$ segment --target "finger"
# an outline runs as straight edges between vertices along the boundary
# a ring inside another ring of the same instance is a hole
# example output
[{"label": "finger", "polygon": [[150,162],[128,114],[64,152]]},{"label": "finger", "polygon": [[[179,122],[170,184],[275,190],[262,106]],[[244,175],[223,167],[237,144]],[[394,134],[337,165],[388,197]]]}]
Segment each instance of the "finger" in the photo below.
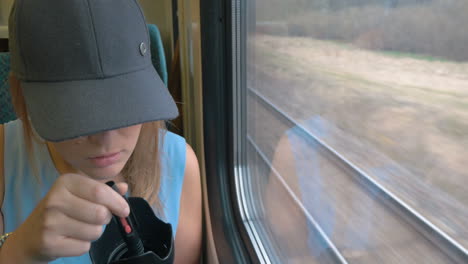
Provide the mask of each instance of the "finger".
[{"label": "finger", "polygon": [[128,189],[128,184],[123,182],[119,183],[116,184],[119,190],[119,192],[121,195],[125,195],[127,193]]},{"label": "finger", "polygon": [[102,235],[103,231],[103,225],[96,225],[85,223],[69,217],[61,212],[57,210],[49,210],[47,214],[44,219],[44,226],[46,230],[59,236],[60,237],[67,237],[79,240],[86,241],[93,241],[98,239]]},{"label": "finger", "polygon": [[67,217],[66,221],[61,222],[60,230],[62,230],[62,234],[67,237],[83,241],[94,241],[98,239],[102,234],[104,230],[104,225],[95,225],[89,224],[75,220]]},{"label": "finger", "polygon": [[48,252],[48,254],[57,258],[81,256],[89,251],[91,246],[91,242],[87,241],[78,240],[73,238],[65,237],[61,239],[56,241],[55,245],[50,251],[52,252]]},{"label": "finger", "polygon": [[72,175],[74,176],[69,176],[70,180],[66,181],[66,185],[68,190],[74,195],[91,202],[103,205],[107,208],[114,214],[120,217],[127,217],[129,213],[129,206],[123,197],[119,193],[115,192],[112,188],[105,184],[80,175]]},{"label": "finger", "polygon": [[85,223],[97,225],[104,225],[109,223],[112,217],[112,215],[109,209],[103,205],[96,203],[94,203],[69,193],[70,194],[62,196],[62,201],[57,207],[59,210],[69,217]]}]

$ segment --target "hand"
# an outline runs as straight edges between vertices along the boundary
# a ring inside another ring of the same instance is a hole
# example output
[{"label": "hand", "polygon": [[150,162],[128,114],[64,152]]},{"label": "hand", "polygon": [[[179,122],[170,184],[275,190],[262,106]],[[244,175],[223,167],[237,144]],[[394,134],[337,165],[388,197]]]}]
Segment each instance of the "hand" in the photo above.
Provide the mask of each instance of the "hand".
[{"label": "hand", "polygon": [[[89,251],[91,242],[98,239],[102,234],[104,225],[109,223],[112,217],[112,213],[121,217],[126,217],[129,213],[129,207],[126,201],[110,187],[105,184],[78,174],[64,174],[59,177],[48,193],[22,225],[15,231],[11,238],[14,245],[26,263],[46,263],[62,257],[79,256]],[[116,184],[123,195],[128,187],[125,183]]]}]

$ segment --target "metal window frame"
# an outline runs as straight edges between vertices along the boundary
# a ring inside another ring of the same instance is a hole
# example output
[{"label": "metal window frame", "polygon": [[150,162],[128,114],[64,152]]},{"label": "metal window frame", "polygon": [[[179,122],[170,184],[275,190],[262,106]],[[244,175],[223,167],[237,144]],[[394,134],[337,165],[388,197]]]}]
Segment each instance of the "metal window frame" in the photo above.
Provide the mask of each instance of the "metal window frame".
[{"label": "metal window frame", "polygon": [[238,138],[239,134],[236,129],[238,124],[237,113],[238,107],[234,102],[239,84],[233,73],[239,72],[239,64],[233,64],[233,58],[238,55],[233,54],[233,44],[237,46],[240,42],[233,37],[233,28],[239,20],[233,15],[233,8],[236,9],[241,2],[237,1],[201,0],[200,4],[203,87],[203,102],[205,164],[207,179],[207,188],[213,234],[217,255],[221,263],[261,263],[259,259],[243,220],[241,213],[244,208],[240,207],[237,198],[235,173],[243,173],[239,166],[240,158],[235,154],[238,149]]},{"label": "metal window frame", "polygon": [[269,242],[266,234],[265,225],[262,218],[264,217],[261,203],[254,193],[258,194],[257,175],[251,171],[247,157],[248,149],[247,120],[247,68],[247,39],[249,36],[249,29],[252,30],[252,25],[248,25],[248,16],[253,14],[248,13],[252,8],[254,1],[238,0],[231,0],[231,40],[232,72],[233,130],[234,176],[236,191],[236,198],[239,205],[239,213],[245,228],[247,234],[251,244],[260,263],[268,264],[280,262],[277,254]]}]

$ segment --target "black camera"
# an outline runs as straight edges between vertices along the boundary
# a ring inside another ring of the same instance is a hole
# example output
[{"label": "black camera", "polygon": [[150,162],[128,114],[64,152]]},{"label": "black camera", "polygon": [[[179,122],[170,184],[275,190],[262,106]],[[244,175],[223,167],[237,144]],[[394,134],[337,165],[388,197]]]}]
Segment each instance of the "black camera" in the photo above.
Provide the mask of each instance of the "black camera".
[{"label": "black camera", "polygon": [[[157,217],[148,203],[143,198],[135,197],[126,198],[130,207],[130,215],[126,218],[121,218],[114,216],[99,239],[93,242],[89,253],[93,264],[172,264],[174,259],[174,242],[172,228],[170,224],[164,222]],[[115,189],[114,183],[107,183],[107,184]]]}]

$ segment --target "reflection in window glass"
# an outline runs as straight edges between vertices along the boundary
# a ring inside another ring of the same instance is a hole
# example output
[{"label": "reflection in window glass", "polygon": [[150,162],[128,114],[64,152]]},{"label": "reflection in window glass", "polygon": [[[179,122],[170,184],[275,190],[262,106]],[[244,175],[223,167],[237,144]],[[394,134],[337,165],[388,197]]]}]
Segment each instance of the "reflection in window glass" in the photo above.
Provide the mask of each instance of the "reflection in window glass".
[{"label": "reflection in window glass", "polygon": [[253,197],[258,203],[265,241],[276,253],[281,263],[454,263],[468,261],[468,169],[468,47],[468,0],[255,0],[246,9],[247,32],[246,45],[247,143],[248,166],[255,191]]}]

